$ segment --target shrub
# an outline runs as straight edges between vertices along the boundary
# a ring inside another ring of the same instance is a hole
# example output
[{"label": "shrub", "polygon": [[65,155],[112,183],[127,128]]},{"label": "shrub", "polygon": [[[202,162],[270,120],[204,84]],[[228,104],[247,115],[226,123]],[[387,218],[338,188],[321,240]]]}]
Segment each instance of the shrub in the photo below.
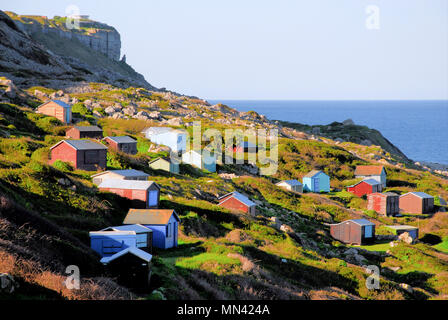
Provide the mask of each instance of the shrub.
[{"label": "shrub", "polygon": [[73,170],[73,166],[71,164],[60,160],[57,160],[53,163],[53,167],[61,171],[68,172],[74,171]]},{"label": "shrub", "polygon": [[72,111],[73,113],[77,113],[84,116],[87,115],[92,115],[92,112],[88,109],[87,109],[83,103],[77,103],[72,106]]}]

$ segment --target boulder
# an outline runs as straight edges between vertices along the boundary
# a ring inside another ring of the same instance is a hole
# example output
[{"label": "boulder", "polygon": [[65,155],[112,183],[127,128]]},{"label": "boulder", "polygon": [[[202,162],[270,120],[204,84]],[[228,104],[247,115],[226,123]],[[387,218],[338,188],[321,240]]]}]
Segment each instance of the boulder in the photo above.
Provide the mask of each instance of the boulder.
[{"label": "boulder", "polygon": [[110,117],[112,117],[114,119],[125,119],[125,117],[122,113],[118,112],[113,113]]},{"label": "boulder", "polygon": [[93,112],[93,116],[97,117],[98,118],[103,118],[104,116],[99,112],[95,110]]},{"label": "boulder", "polygon": [[150,118],[147,112],[143,111],[141,111],[137,113],[134,117],[135,118],[141,120],[149,120]]},{"label": "boulder", "polygon": [[155,112],[151,112],[149,115],[149,118],[154,119],[161,119],[161,115],[160,112],[156,111],[153,111]]},{"label": "boulder", "polygon": [[108,107],[104,110],[107,114],[114,114],[116,111],[114,107],[110,106]]},{"label": "boulder", "polygon": [[352,119],[349,119],[345,120],[341,123],[344,125],[353,125],[355,124],[353,120]]},{"label": "boulder", "polygon": [[137,112],[136,108],[132,106],[130,106],[128,107],[123,109],[123,113],[127,115],[132,116]]},{"label": "boulder", "polygon": [[35,91],[34,89],[34,96],[35,96],[40,99],[42,100],[47,99],[49,98],[48,94],[45,93],[41,91],[36,89]]},{"label": "boulder", "polygon": [[14,292],[19,286],[18,284],[11,275],[4,273],[0,273],[0,293],[5,294],[10,294]]},{"label": "boulder", "polygon": [[73,184],[71,182],[69,179],[65,178],[60,178],[60,180],[59,178],[57,182],[59,182],[57,183],[63,186],[67,186],[67,187]]},{"label": "boulder", "polygon": [[408,232],[403,232],[405,233],[400,234],[398,237],[399,240],[409,244],[412,244],[414,240],[409,234]]},{"label": "boulder", "polygon": [[291,233],[295,231],[289,226],[284,224],[283,224],[280,226],[280,230],[287,233]]},{"label": "boulder", "polygon": [[406,291],[410,293],[413,293],[414,292],[413,288],[409,285],[405,283],[400,283],[399,287],[400,285],[400,289],[401,288]]},{"label": "boulder", "polygon": [[179,126],[183,124],[183,122],[182,118],[178,117],[174,118],[172,118],[166,121],[166,124],[174,126]]}]

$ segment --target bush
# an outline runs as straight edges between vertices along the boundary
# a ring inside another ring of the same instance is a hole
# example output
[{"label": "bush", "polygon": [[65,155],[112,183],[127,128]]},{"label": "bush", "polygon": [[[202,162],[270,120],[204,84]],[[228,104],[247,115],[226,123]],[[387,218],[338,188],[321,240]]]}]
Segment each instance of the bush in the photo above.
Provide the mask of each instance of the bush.
[{"label": "bush", "polygon": [[49,159],[49,152],[48,148],[41,148],[36,150],[32,153],[31,158],[32,160],[37,161],[44,163],[48,163]]},{"label": "bush", "polygon": [[74,171],[73,170],[73,166],[69,163],[59,160],[58,160],[53,163],[53,167],[61,171],[68,172]]},{"label": "bush", "polygon": [[83,103],[77,103],[72,106],[72,111],[73,113],[77,113],[84,116],[88,115],[92,115],[92,112],[88,109],[87,109]]}]

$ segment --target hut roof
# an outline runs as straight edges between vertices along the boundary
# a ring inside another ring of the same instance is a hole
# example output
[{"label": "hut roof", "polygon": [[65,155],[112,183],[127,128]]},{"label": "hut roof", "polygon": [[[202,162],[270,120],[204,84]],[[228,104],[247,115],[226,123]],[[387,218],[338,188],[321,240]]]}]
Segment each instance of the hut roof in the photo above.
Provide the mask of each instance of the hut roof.
[{"label": "hut roof", "polygon": [[159,157],[155,159],[150,161],[149,164],[156,163],[154,162],[161,161],[165,161],[171,163],[177,163],[174,161],[172,161],[172,159],[168,157]]},{"label": "hut roof", "polygon": [[107,228],[99,231],[93,231],[89,232],[89,236],[108,235],[135,235],[136,233],[135,231],[127,230],[128,231],[118,230],[111,230]]},{"label": "hut roof", "polygon": [[130,180],[114,179],[105,179],[105,180],[101,182],[98,186],[98,188],[107,188],[118,189],[139,190],[146,190],[148,189],[154,184],[159,188],[157,184],[155,182],[151,181]]},{"label": "hut roof", "polygon": [[154,225],[166,225],[173,214],[178,221],[181,221],[174,209],[130,209],[128,213],[123,222],[123,224],[131,224]]},{"label": "hut roof", "polygon": [[411,194],[423,199],[427,198],[428,199],[434,198],[432,196],[423,192],[409,192],[403,195],[400,196],[402,197],[406,195]]},{"label": "hut roof", "polygon": [[55,99],[47,101],[37,107],[39,108],[51,102],[53,102],[67,109],[70,109],[71,107],[71,106],[64,102],[60,100],[56,100]]},{"label": "hut roof", "polygon": [[357,166],[355,170],[355,175],[367,176],[372,175],[381,175],[382,172],[384,168],[384,166],[367,165],[365,166]]},{"label": "hut roof", "polygon": [[375,224],[366,219],[351,219],[353,220],[348,220],[351,221],[359,225],[364,226],[370,225],[374,225]]},{"label": "hut roof", "polygon": [[363,182],[364,182],[372,186],[378,185],[382,184],[376,180],[372,179],[365,179],[351,186],[348,187],[353,187],[358,185]]},{"label": "hut roof", "polygon": [[132,138],[128,136],[108,136],[105,138],[107,138],[117,143],[133,143],[138,142]]},{"label": "hut roof", "polygon": [[324,173],[320,170],[313,170],[311,171],[306,175],[303,177],[311,178],[315,176],[320,173]]},{"label": "hut roof", "polygon": [[285,183],[291,186],[299,186],[303,184],[299,182],[300,181],[293,179],[295,180],[284,180],[277,183],[277,185],[283,183]]},{"label": "hut roof", "polygon": [[64,142],[68,144],[77,150],[90,150],[107,149],[107,147],[102,144],[88,140],[63,140],[51,147],[50,149],[52,149]]},{"label": "hut roof", "polygon": [[152,233],[153,231],[151,229],[144,226],[140,224],[133,224],[131,225],[126,225],[109,227],[102,230],[103,231],[111,230],[124,231],[130,231],[135,233],[150,232]]},{"label": "hut roof", "polygon": [[102,132],[103,130],[97,126],[75,126],[72,128],[74,128],[80,131],[81,132]]},{"label": "hut roof", "polygon": [[97,177],[108,173],[112,173],[125,177],[136,177],[145,176],[149,177],[149,175],[142,171],[133,169],[127,169],[125,170],[110,170],[99,173],[91,176],[92,177]]},{"label": "hut roof", "polygon": [[[221,203],[225,202],[228,199],[233,197],[242,203],[249,207],[257,205],[249,199],[249,198],[244,195],[240,193],[235,191],[236,192],[229,193],[219,198],[219,200],[226,198],[228,198],[224,200],[219,202]],[[227,196],[231,195],[230,196],[230,197]]]},{"label": "hut roof", "polygon": [[101,263],[106,264],[107,264],[129,253],[139,258],[144,261],[149,263],[152,259],[152,255],[142,250],[135,247],[129,247],[109,257],[105,257],[100,260]]}]

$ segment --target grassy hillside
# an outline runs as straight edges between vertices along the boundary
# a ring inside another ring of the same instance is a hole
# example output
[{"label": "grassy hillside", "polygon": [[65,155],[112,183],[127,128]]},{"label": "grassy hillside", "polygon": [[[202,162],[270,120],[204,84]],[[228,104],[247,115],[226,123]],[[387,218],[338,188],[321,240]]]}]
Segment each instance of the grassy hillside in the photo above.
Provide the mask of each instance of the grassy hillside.
[{"label": "grassy hillside", "polygon": [[[366,201],[342,190],[353,182],[355,165],[376,163],[350,151],[359,145],[353,143],[336,145],[319,141],[282,138],[279,142],[279,171],[272,177],[255,176],[235,165],[218,165],[218,173],[211,173],[183,165],[178,176],[152,170],[147,166],[149,160],[165,153],[149,152],[151,144],[140,133],[145,126],[161,124],[158,120],[118,119],[94,116],[84,105],[84,101],[93,100],[100,104],[98,112],[115,103],[136,105],[139,111],[158,111],[167,119],[182,116],[181,112],[201,110],[187,121],[203,120],[202,125],[223,130],[227,128],[264,125],[254,120],[235,120],[232,124],[218,123],[219,119],[231,118],[227,114],[210,110],[204,102],[186,97],[174,97],[154,92],[141,96],[135,88],[120,89],[93,83],[91,92],[70,95],[79,99],[76,118],[79,123],[97,123],[103,127],[105,135],[130,135],[138,140],[138,154],[134,156],[108,151],[108,169],[134,168],[147,172],[161,187],[161,208],[175,208],[181,219],[179,248],[164,251],[154,250],[153,273],[150,292],[135,295],[106,278],[94,252],[90,250],[88,232],[121,223],[130,205],[127,201],[113,194],[99,192],[92,183],[89,172],[75,170],[68,164],[59,161],[52,166],[47,164],[49,148],[64,138],[66,127],[54,119],[34,113],[35,102],[28,105],[0,104],[0,239],[0,253],[8,263],[0,263],[0,272],[7,272],[19,278],[24,285],[16,294],[42,298],[85,299],[100,298],[112,288],[120,288],[114,298],[169,299],[446,299],[448,284],[448,256],[444,250],[448,233],[448,214],[444,212],[419,216],[406,214],[402,217],[388,218],[366,210]],[[361,264],[345,252],[351,248],[333,240],[329,235],[328,223],[361,217],[367,218],[375,223],[379,234],[387,234],[386,224],[406,224],[419,226],[421,242],[415,245],[401,244],[383,251],[373,247],[358,251],[366,259]],[[388,191],[403,193],[410,191],[424,191],[439,197],[448,198],[448,181],[428,172],[387,165]],[[279,188],[274,184],[280,179],[300,179],[311,169],[322,169],[332,177],[332,192],[328,194],[295,194]],[[65,265],[78,264],[94,286],[75,296],[62,292],[52,284],[54,278],[61,277]],[[217,196],[235,190],[244,192],[257,202],[257,216],[252,218],[217,206]],[[363,268],[363,264],[380,266],[382,270],[380,290],[366,290],[365,281],[368,275]],[[39,263],[42,268],[30,275],[22,262]],[[234,179],[224,179],[219,173],[235,173]],[[413,286],[413,292],[402,289],[402,282]],[[213,114],[213,123],[210,116],[200,116],[205,112]],[[440,239],[433,244],[424,239]],[[32,94],[35,88],[29,88],[28,93]],[[38,88],[49,93],[53,90]],[[24,232],[10,232],[16,229]]]}]

